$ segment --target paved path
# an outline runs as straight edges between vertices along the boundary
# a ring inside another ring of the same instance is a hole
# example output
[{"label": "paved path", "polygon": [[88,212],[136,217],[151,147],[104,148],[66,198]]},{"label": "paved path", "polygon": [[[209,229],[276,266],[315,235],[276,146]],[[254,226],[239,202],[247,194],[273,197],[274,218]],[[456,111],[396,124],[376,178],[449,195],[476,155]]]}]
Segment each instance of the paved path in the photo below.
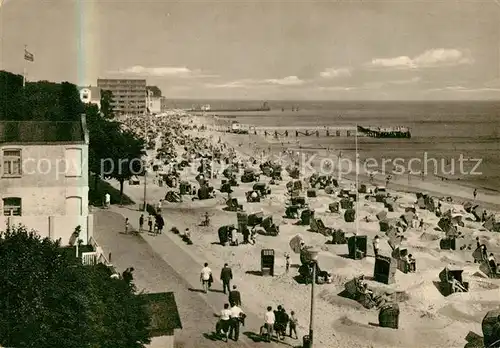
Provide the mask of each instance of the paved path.
[{"label": "paved path", "polygon": [[[124,220],[122,215],[128,217],[133,227],[140,216],[140,212],[125,208],[112,207],[109,211],[94,211],[95,226],[94,236],[106,253],[111,252],[112,263],[121,271],[128,267],[134,267],[134,281],[139,290],[143,290],[147,292],[157,292],[174,291],[182,323],[184,328],[175,333],[176,347],[180,348],[217,347],[223,346],[232,347],[278,347],[277,343],[254,342],[242,334],[238,342],[230,342],[213,341],[206,337],[213,331],[217,319],[213,316],[220,311],[227,299],[226,295],[215,292],[204,294],[195,291],[200,288],[199,280],[200,264],[165,235],[151,236],[146,233],[135,235],[123,233]],[[256,333],[262,322],[255,314],[248,313],[246,325],[240,332],[252,331]],[[164,347],[161,342],[161,338],[154,339],[150,347],[155,348]],[[213,288],[222,288],[216,280]],[[283,348],[288,344],[278,344]]]}]

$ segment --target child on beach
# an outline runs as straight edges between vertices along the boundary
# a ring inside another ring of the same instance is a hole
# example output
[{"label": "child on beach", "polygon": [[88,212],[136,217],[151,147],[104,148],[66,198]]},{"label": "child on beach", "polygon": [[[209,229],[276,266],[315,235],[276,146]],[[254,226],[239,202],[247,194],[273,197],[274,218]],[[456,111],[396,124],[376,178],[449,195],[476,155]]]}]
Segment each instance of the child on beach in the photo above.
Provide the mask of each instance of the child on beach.
[{"label": "child on beach", "polygon": [[289,337],[292,338],[292,331],[295,335],[295,339],[298,339],[296,328],[298,324],[298,320],[295,315],[295,312],[293,311],[290,312],[289,325]]},{"label": "child on beach", "polygon": [[289,273],[290,263],[290,255],[287,253],[285,253],[286,265],[286,273]]},{"label": "child on beach", "polygon": [[152,221],[152,217],[150,214],[148,217],[148,221],[149,233],[152,233],[153,232],[152,227],[153,229]]},{"label": "child on beach", "polygon": [[129,227],[129,220],[127,217],[125,220],[125,233],[128,233]]}]

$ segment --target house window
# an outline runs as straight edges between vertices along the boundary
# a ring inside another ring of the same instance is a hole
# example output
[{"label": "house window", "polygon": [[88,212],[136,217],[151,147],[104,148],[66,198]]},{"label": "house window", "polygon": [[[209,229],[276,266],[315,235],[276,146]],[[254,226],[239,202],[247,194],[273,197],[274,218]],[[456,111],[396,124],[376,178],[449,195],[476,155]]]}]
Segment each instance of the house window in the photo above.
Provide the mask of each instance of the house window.
[{"label": "house window", "polygon": [[3,176],[21,176],[21,150],[13,149],[15,150],[3,150]]},{"label": "house window", "polygon": [[65,150],[66,172],[66,177],[78,177],[82,176],[82,171],[83,159],[82,150],[78,148],[69,148]]},{"label": "house window", "polygon": [[21,198],[11,197],[9,198],[4,198],[3,201],[3,215],[6,216],[21,216],[21,209],[22,205],[21,202]]}]

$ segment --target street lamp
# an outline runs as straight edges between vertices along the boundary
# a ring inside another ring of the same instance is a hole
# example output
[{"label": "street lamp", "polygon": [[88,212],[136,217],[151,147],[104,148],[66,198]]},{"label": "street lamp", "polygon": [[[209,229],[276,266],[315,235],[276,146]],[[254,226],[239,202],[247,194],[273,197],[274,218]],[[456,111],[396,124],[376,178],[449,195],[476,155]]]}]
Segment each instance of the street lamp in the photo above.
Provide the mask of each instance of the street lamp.
[{"label": "street lamp", "polygon": [[313,348],[313,339],[314,317],[314,298],[316,278],[316,273],[318,256],[320,252],[320,250],[316,248],[312,248],[308,250],[308,254],[309,260],[312,265],[313,269],[312,275],[311,292],[310,318],[309,333],[309,348]]}]

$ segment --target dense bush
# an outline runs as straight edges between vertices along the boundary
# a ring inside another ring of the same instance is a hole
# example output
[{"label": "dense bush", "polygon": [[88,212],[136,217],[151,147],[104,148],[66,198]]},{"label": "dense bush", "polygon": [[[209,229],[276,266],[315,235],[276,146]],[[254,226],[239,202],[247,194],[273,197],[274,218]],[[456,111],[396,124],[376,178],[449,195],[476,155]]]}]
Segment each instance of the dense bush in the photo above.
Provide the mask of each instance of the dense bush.
[{"label": "dense bush", "polygon": [[143,297],[136,295],[133,288],[121,279],[111,279],[109,270],[104,265],[90,266],[83,266],[71,253],[63,252],[58,242],[40,238],[35,232],[30,232],[20,226],[3,231],[0,240],[0,346],[23,348],[51,348],[55,347],[76,348],[88,347],[97,348],[141,348],[150,342],[149,332],[150,316],[147,304]]}]

